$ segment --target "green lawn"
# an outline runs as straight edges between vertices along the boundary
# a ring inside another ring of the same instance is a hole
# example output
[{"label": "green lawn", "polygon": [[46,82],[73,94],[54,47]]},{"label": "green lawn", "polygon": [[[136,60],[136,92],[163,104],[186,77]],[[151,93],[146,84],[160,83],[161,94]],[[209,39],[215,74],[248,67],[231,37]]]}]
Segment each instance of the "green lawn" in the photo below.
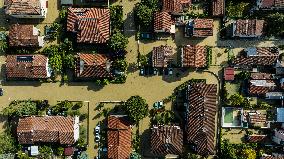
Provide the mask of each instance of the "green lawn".
[{"label": "green lawn", "polygon": [[224,117],[224,123],[233,123],[233,109],[228,109],[230,108],[226,109]]}]

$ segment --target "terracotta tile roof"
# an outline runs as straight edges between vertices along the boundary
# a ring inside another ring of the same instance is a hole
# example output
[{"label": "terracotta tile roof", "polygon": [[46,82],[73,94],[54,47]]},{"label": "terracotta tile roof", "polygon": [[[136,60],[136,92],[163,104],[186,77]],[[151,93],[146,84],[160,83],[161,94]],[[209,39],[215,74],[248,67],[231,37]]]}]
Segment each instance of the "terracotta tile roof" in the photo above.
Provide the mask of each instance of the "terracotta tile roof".
[{"label": "terracotta tile roof", "polygon": [[274,6],[274,1],[276,0],[261,0],[261,3],[260,8],[270,8]]},{"label": "terracotta tile roof", "polygon": [[[108,119],[108,129],[107,133],[108,151],[108,158],[111,159],[128,159],[132,150],[131,145],[131,141],[132,139],[131,134],[132,136],[131,131],[130,124],[127,124],[127,122],[123,117],[111,116]],[[114,118],[118,118],[119,119],[114,119]]]},{"label": "terracotta tile roof", "polygon": [[41,15],[41,7],[40,0],[4,0],[4,3],[6,6],[5,10],[6,14],[11,15]]},{"label": "terracotta tile roof", "polygon": [[267,121],[267,117],[266,114],[258,113],[248,113],[248,117],[249,121],[250,124],[261,123],[263,123]]},{"label": "terracotta tile roof", "polygon": [[19,143],[22,144],[33,144],[39,142],[48,142],[55,143],[66,144],[70,145],[75,143],[74,134],[74,128],[75,120],[73,117],[53,116],[47,116],[43,117],[29,117],[21,118],[18,123],[17,130],[17,134]]},{"label": "terracotta tile roof", "polygon": [[249,135],[247,139],[247,142],[254,143],[260,143],[267,142],[269,139],[267,135]]},{"label": "terracotta tile roof", "polygon": [[202,37],[213,36],[213,19],[194,19],[193,37]]},{"label": "terracotta tile roof", "polygon": [[234,68],[226,67],[228,68],[224,68],[224,79],[227,81],[233,81],[234,79]]},{"label": "terracotta tile roof", "polygon": [[196,45],[187,45],[182,48],[182,67],[186,67],[201,68],[206,66],[206,48],[204,46]]},{"label": "terracotta tile roof", "polygon": [[70,156],[74,154],[74,148],[72,147],[66,147],[68,148],[64,148],[64,155],[66,156]]},{"label": "terracotta tile roof", "polygon": [[11,78],[20,78],[35,79],[48,78],[47,69],[48,58],[46,56],[42,55],[7,55],[6,60],[6,76],[8,79]]},{"label": "terracotta tile roof", "polygon": [[163,0],[163,1],[162,5],[163,3],[162,11],[166,12],[177,13],[183,12],[183,8],[188,7],[191,5],[191,0]]},{"label": "terracotta tile roof", "polygon": [[67,31],[69,31],[77,33],[77,42],[82,43],[105,43],[109,40],[110,34],[110,13],[109,9],[93,8],[68,8],[67,25]]},{"label": "terracotta tile roof", "polygon": [[165,156],[168,154],[170,154],[181,155],[183,151],[183,133],[182,129],[178,126],[173,126],[163,125],[165,126],[159,125],[161,126],[153,126],[151,134],[151,150],[153,153],[154,154],[158,156]]},{"label": "terracotta tile roof", "polygon": [[249,83],[249,94],[254,95],[264,95],[269,92],[274,91],[276,88],[276,84],[274,80],[250,80]]},{"label": "terracotta tile roof", "polygon": [[187,140],[188,142],[196,145],[195,148],[198,154],[203,156],[207,156],[213,154],[215,149],[214,143],[215,133],[215,120],[217,105],[217,85],[213,84],[198,83],[194,84],[188,86],[188,90],[187,92],[189,104],[188,106],[187,121],[186,129],[187,133]]},{"label": "terracotta tile roof", "polygon": [[113,77],[112,73],[110,71],[110,64],[109,60],[105,55],[99,54],[92,54],[78,53],[77,55],[76,62],[75,73],[76,77],[81,78],[109,78]]},{"label": "terracotta tile roof", "polygon": [[14,24],[10,26],[9,33],[9,46],[15,47],[20,46],[33,47],[37,47],[39,46],[38,37],[38,33],[36,34],[33,33],[33,29],[34,27],[35,26],[31,25]]},{"label": "terracotta tile roof", "polygon": [[170,33],[171,27],[171,26],[173,23],[172,18],[171,20],[171,15],[167,12],[156,12],[154,15],[154,31],[157,32],[161,32],[161,31],[163,32]]},{"label": "terracotta tile roof", "polygon": [[256,73],[251,73],[251,79],[272,79],[272,77],[273,79],[272,74],[266,73],[262,73],[258,72]]},{"label": "terracotta tile roof", "polygon": [[249,55],[249,53],[246,53],[246,55],[237,57],[233,62],[234,65],[239,67],[246,66],[244,67],[257,66],[271,66],[275,64],[278,58],[279,54],[278,48],[270,47],[257,47],[259,48],[255,48],[254,54],[253,52],[252,55]]},{"label": "terracotta tile roof", "polygon": [[224,16],[225,8],[225,0],[212,0],[212,15],[215,16]]},{"label": "terracotta tile roof", "polygon": [[248,20],[236,20],[235,27],[234,36],[245,37],[250,37],[261,36],[263,35],[264,25],[265,20],[260,20],[254,19],[250,20],[246,19]]},{"label": "terracotta tile roof", "polygon": [[173,57],[174,53],[173,52],[173,48],[170,46],[166,46],[160,45],[162,46],[156,47],[153,48],[152,57],[152,66],[155,67],[168,67],[168,65],[172,60],[173,62]]},{"label": "terracotta tile roof", "polygon": [[283,8],[284,6],[284,0],[275,0],[274,3],[275,7],[278,8]]}]

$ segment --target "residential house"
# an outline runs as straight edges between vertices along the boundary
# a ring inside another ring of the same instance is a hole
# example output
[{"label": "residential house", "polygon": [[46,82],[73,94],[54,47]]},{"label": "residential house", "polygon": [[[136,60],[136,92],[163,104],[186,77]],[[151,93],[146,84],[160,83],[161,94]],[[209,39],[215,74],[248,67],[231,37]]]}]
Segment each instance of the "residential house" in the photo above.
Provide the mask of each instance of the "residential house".
[{"label": "residential house", "polygon": [[234,68],[230,67],[226,67],[225,69],[224,67],[224,75],[223,76],[225,81],[233,81],[234,79],[234,70],[235,72]]},{"label": "residential house", "polygon": [[277,117],[276,122],[283,123],[284,123],[284,108],[276,108]]},{"label": "residential house", "polygon": [[107,140],[108,150],[107,155],[109,159],[128,159],[132,151],[131,144],[132,141],[130,124],[125,117],[126,116],[116,116],[112,115],[108,117],[108,121]]},{"label": "residential house", "polygon": [[212,0],[212,15],[215,17],[221,17],[225,15],[225,0]]},{"label": "residential house", "polygon": [[46,143],[55,143],[63,145],[73,145],[79,138],[79,118],[77,117],[52,116],[46,116],[40,117],[30,116],[32,117],[28,117],[20,118],[18,124],[17,128],[17,132],[18,142],[21,144],[25,144]]},{"label": "residential house", "polygon": [[154,32],[157,33],[169,33],[174,34],[175,32],[175,26],[172,19],[171,20],[171,15],[167,12],[156,12],[154,15]]},{"label": "residential house", "polygon": [[279,56],[279,49],[275,47],[249,47],[251,48],[246,48],[242,51],[240,56],[236,57],[232,62],[235,68],[245,68],[264,67],[270,67],[274,66]]},{"label": "residential house", "polygon": [[245,20],[237,20],[232,23],[232,37],[247,38],[254,38],[261,37],[263,34],[264,29],[264,25],[265,21],[263,20],[251,19],[247,19]]},{"label": "residential house", "polygon": [[284,1],[282,0],[256,0],[256,5],[257,3],[256,8],[258,10],[277,10],[284,9]]},{"label": "residential house", "polygon": [[152,66],[156,68],[163,68],[170,67],[171,63],[172,62],[173,62],[174,57],[173,48],[170,46],[164,45],[166,46],[160,45],[162,46],[155,47],[153,48],[152,55]]},{"label": "residential house", "polygon": [[249,86],[248,91],[250,95],[259,96],[263,96],[267,94],[265,93],[272,92],[276,89],[276,83],[273,78],[272,75],[273,74],[261,73],[252,73],[251,75],[251,79],[249,81]]},{"label": "residential house", "polygon": [[183,150],[183,133],[182,129],[178,126],[172,125],[156,125],[151,128],[151,150],[154,155],[158,157],[164,157],[168,155],[176,156],[177,157],[182,154]]},{"label": "residential house", "polygon": [[67,25],[67,31],[75,33],[77,37],[77,43],[96,44],[102,44],[107,43],[110,37],[110,13],[109,9],[97,8],[68,8]]},{"label": "residential house", "polygon": [[284,129],[280,128],[282,129],[275,129],[274,132],[274,137],[273,135],[272,140],[276,143],[280,145],[284,145]]},{"label": "residential house", "polygon": [[196,83],[188,86],[187,93],[188,104],[186,122],[186,132],[187,142],[194,145],[194,150],[200,155],[205,156],[213,155],[215,152],[215,127],[216,129],[215,123],[217,107],[217,85],[214,84]]},{"label": "residential house", "polygon": [[111,67],[111,63],[110,61],[105,55],[101,54],[94,54],[78,53],[76,57],[75,72],[75,77],[79,79],[90,79],[99,78],[97,79],[104,78],[111,78],[114,76],[113,75],[110,68]]},{"label": "residential house", "polygon": [[43,55],[36,54],[34,55],[7,55],[6,60],[6,77],[8,80],[11,79],[45,79],[51,77],[51,73],[52,71],[48,63],[48,59],[47,57]]},{"label": "residential house", "polygon": [[32,25],[16,24],[14,24],[10,26],[9,33],[9,46],[12,47],[43,47],[44,43],[44,36],[40,36],[40,32],[39,29],[38,29]]},{"label": "residential house", "polygon": [[207,52],[205,46],[195,45],[185,45],[187,46],[183,46],[181,50],[181,66],[184,67],[198,68],[202,68],[206,67],[206,62]]},{"label": "residential house", "polygon": [[177,14],[181,13],[185,10],[188,10],[191,5],[191,0],[163,0],[162,3],[163,7],[162,5],[162,11],[164,12],[168,12],[172,14]]},{"label": "residential house", "polygon": [[255,127],[266,128],[270,127],[270,125],[268,121],[267,120],[267,114],[266,110],[245,110],[244,113],[245,120],[246,120],[250,127]]},{"label": "residential house", "polygon": [[4,4],[5,12],[6,14],[16,18],[46,18],[48,5],[48,0],[4,0]]},{"label": "residential house", "polygon": [[248,135],[248,137],[246,139],[247,142],[252,143],[267,143],[269,141],[269,137],[266,135],[257,135],[253,134],[255,135]]},{"label": "residential house", "polygon": [[189,20],[185,26],[185,37],[189,37],[204,38],[206,37],[213,36],[213,19],[197,19],[199,18],[195,19]]}]

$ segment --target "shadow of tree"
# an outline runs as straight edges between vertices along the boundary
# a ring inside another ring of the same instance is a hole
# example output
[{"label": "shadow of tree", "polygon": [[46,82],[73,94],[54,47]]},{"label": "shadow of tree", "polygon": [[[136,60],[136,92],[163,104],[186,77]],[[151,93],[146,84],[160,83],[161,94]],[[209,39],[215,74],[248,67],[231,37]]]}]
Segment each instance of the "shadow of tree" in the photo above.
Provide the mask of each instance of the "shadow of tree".
[{"label": "shadow of tree", "polygon": [[129,63],[128,65],[127,72],[129,73],[133,73],[137,71],[138,71],[139,67],[138,69],[138,66],[136,62],[134,63]]}]

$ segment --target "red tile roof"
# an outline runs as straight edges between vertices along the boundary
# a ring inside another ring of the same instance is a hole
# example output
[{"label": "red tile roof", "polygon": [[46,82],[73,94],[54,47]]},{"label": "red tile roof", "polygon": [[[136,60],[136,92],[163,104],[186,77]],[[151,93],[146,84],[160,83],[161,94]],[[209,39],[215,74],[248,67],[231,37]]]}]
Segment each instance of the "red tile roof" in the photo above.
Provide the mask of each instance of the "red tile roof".
[{"label": "red tile roof", "polygon": [[72,147],[66,147],[68,148],[64,148],[64,155],[66,156],[70,156],[74,154],[74,148]]},{"label": "red tile roof", "polygon": [[206,66],[206,48],[204,46],[196,45],[187,45],[182,48],[182,67],[186,67],[201,68]]},{"label": "red tile roof", "polygon": [[188,7],[191,5],[191,0],[163,0],[163,4],[162,11],[166,12],[177,13],[183,12],[183,8]]},{"label": "red tile roof", "polygon": [[128,159],[132,150],[131,145],[131,139],[132,141],[131,132],[130,124],[123,118],[125,117],[111,116],[109,117],[108,118],[108,130],[107,134],[108,150],[108,158],[111,159]]},{"label": "red tile roof", "polygon": [[156,12],[154,15],[154,31],[157,32],[163,32],[170,33],[171,27],[171,26],[173,23],[172,18],[171,20],[171,15],[167,12]]},{"label": "red tile roof", "polygon": [[39,47],[38,34],[33,35],[33,30],[34,26],[32,25],[14,24],[10,26],[9,33],[9,46],[16,47],[20,46],[29,47]]},{"label": "red tile roof", "polygon": [[227,81],[233,81],[234,79],[234,68],[233,68],[228,67],[224,69],[224,79]]},{"label": "red tile roof", "polygon": [[48,78],[47,71],[47,67],[48,59],[46,56],[42,55],[7,55],[6,62],[6,76],[8,79],[13,78],[20,78],[35,79]]},{"label": "red tile roof", "polygon": [[269,140],[267,135],[249,135],[247,139],[247,142],[254,143],[260,143],[267,142]]},{"label": "red tile roof", "polygon": [[250,20],[246,19],[248,20],[236,20],[236,23],[234,25],[235,27],[234,36],[238,36],[240,37],[244,36],[245,37],[249,37],[253,36],[253,37],[257,36],[261,36],[263,35],[264,25],[265,20],[260,20],[254,19]]},{"label": "red tile roof", "polygon": [[163,125],[165,126],[159,125],[161,126],[153,126],[151,134],[151,150],[153,153],[154,154],[158,156],[164,156],[168,154],[170,154],[181,155],[183,151],[183,133],[182,129],[178,126],[173,126]]},{"label": "red tile roof", "polygon": [[160,45],[162,46],[156,47],[153,48],[152,57],[152,66],[155,67],[159,68],[160,66],[160,68],[164,67],[168,67],[168,65],[173,59],[173,54],[174,56],[173,49],[171,46],[166,46]]},{"label": "red tile roof", "polygon": [[110,34],[110,13],[109,9],[93,8],[68,8],[67,25],[67,31],[69,31],[77,33],[77,42],[82,43],[105,43],[109,40]]},{"label": "red tile roof", "polygon": [[6,6],[5,10],[6,14],[11,15],[41,15],[41,7],[40,0],[4,0],[4,3]]},{"label": "red tile roof", "polygon": [[217,85],[213,84],[197,83],[188,86],[188,90],[187,92],[189,97],[188,100],[189,101],[187,119],[187,124],[186,128],[187,134],[187,140],[188,142],[196,145],[195,149],[199,155],[206,156],[213,154],[215,149],[214,143],[215,133],[215,120],[217,105]]},{"label": "red tile roof", "polygon": [[283,8],[284,6],[284,1],[282,0],[261,0],[260,6],[258,6],[262,9],[268,9],[279,8]]},{"label": "red tile roof", "polygon": [[202,37],[213,36],[213,19],[194,19],[193,37]]},{"label": "red tile roof", "polygon": [[238,67],[242,67],[261,66],[271,66],[275,64],[279,56],[279,53],[278,48],[270,47],[257,47],[255,52],[254,55],[249,55],[248,53],[244,56],[240,56],[235,59],[234,58],[233,64]]},{"label": "red tile roof", "polygon": [[18,140],[20,144],[33,144],[39,142],[49,142],[53,143],[66,144],[70,145],[75,143],[74,134],[74,128],[75,120],[73,117],[53,116],[47,116],[43,117],[27,117],[19,119],[18,125],[17,128],[17,132]]},{"label": "red tile roof", "polygon": [[77,55],[75,71],[75,74],[77,78],[109,78],[113,77],[112,73],[110,71],[110,64],[109,60],[105,55],[99,54],[92,54],[78,53]]},{"label": "red tile roof", "polygon": [[215,16],[224,16],[225,8],[225,0],[212,0],[212,15]]},{"label": "red tile roof", "polygon": [[283,8],[284,6],[284,0],[275,0],[274,3],[275,7],[278,8]]},{"label": "red tile roof", "polygon": [[250,80],[249,85],[249,94],[254,95],[264,95],[269,92],[274,91],[276,88],[276,84],[274,80]]},{"label": "red tile roof", "polygon": [[258,72],[256,73],[251,73],[251,79],[272,79],[272,77],[273,79],[272,74],[266,73],[262,73]]}]

